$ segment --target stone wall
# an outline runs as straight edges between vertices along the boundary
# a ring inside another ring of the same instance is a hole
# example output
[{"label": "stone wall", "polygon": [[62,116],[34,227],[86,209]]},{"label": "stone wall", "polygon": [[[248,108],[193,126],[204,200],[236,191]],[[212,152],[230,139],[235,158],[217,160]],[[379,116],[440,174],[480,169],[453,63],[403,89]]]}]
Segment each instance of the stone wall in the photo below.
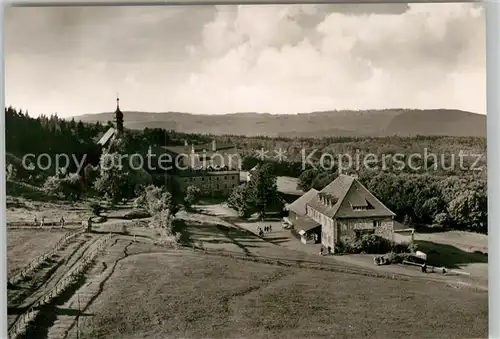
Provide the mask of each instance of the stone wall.
[{"label": "stone wall", "polygon": [[321,227],[321,243],[326,250],[329,246],[331,249],[332,253],[334,253],[335,241],[335,229],[333,220],[327,217],[323,217],[323,222],[320,222],[322,226]]},{"label": "stone wall", "polygon": [[350,242],[356,240],[357,236],[361,236],[365,234],[370,234],[370,233],[378,235],[392,241],[393,239],[393,222],[392,218],[364,218],[362,219],[343,219],[338,221],[340,234],[338,236],[339,239],[344,242]]},{"label": "stone wall", "polygon": [[375,234],[385,238],[392,241],[394,240],[394,222],[391,217],[391,219],[386,219],[381,221],[381,225],[376,227],[375,230]]}]

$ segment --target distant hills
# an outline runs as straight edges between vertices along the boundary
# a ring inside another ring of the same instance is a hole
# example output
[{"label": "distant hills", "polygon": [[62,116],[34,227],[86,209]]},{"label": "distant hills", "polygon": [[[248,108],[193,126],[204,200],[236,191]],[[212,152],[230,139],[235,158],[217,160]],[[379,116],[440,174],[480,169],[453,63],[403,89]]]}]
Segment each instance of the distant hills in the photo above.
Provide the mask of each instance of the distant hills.
[{"label": "distant hills", "polygon": [[[362,136],[388,136],[397,135],[404,136],[421,135],[466,136],[486,137],[486,115],[477,114],[463,111],[442,109],[430,110],[387,109],[385,110],[348,111],[331,111],[280,115],[260,113],[238,113],[218,115],[205,115],[173,112],[159,113],[140,112],[134,111],[124,112],[125,127],[132,129],[157,128],[171,129],[179,132],[211,134],[220,135],[227,134],[253,136],[286,137]],[[85,122],[98,122],[105,123],[113,120],[113,112],[88,114],[74,118]]]}]

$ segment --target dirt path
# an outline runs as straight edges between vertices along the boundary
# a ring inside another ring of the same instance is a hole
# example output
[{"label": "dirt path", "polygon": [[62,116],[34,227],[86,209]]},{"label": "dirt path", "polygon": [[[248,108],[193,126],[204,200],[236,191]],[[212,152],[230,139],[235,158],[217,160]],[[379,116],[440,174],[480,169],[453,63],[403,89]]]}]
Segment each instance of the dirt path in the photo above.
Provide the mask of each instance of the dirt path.
[{"label": "dirt path", "polygon": [[129,239],[116,238],[107,249],[105,253],[99,257],[95,264],[87,274],[82,286],[65,302],[57,307],[57,316],[53,324],[48,331],[47,338],[60,339],[66,338],[74,326],[78,318],[85,318],[87,315],[85,311],[92,302],[101,292],[104,284],[114,271],[119,260],[128,256],[127,248],[134,242]]},{"label": "dirt path", "polygon": [[[422,273],[418,268],[399,265],[373,266],[372,256],[320,256],[316,254],[320,251],[313,246],[302,245],[289,231],[281,229],[278,222],[259,221],[251,222],[241,222],[235,219],[233,215],[226,216],[220,208],[212,214],[210,206],[205,206],[201,214],[192,213],[188,215],[179,215],[188,222],[188,231],[193,241],[200,241],[203,247],[212,250],[224,251],[262,258],[271,257],[282,260],[292,260],[296,262],[309,262],[329,266],[333,265],[347,269],[366,271],[388,276],[397,275],[451,284],[455,286],[470,286],[483,290],[487,289],[487,285],[482,281],[476,281],[466,277],[454,275],[444,275],[437,273]],[[274,231],[267,233],[261,238],[256,233],[257,226],[262,227],[271,223]],[[189,227],[189,221],[198,221],[198,223]]]},{"label": "dirt path", "polygon": [[88,251],[92,249],[97,240],[104,235],[83,234],[76,239],[78,239],[75,246],[68,246],[61,255],[61,259],[53,272],[45,272],[45,274],[48,278],[40,284],[28,296],[9,305],[8,315],[9,313],[9,328],[13,324],[22,313],[34,304],[49,291],[69,272],[71,268],[75,266]]},{"label": "dirt path", "polygon": [[[88,311],[93,302],[99,297],[104,288],[113,288],[105,285],[108,280],[116,271],[120,269],[119,265],[120,261],[131,256],[145,254],[155,250],[162,250],[158,253],[168,253],[174,255],[185,255],[187,251],[182,251],[166,248],[156,248],[151,241],[145,239],[135,240],[130,236],[121,236],[114,239],[114,240],[107,249],[98,259],[96,263],[88,273],[85,280],[77,291],[65,302],[61,305],[58,304],[57,317],[52,326],[48,331],[47,339],[58,339],[79,338],[79,328],[92,321],[92,315]],[[197,255],[193,251],[192,255]]]},{"label": "dirt path", "polygon": [[30,276],[8,288],[8,303],[9,307],[17,307],[28,297],[35,292],[53,276],[61,265],[88,240],[81,236],[72,239],[53,256],[46,261],[37,269],[30,274]]}]

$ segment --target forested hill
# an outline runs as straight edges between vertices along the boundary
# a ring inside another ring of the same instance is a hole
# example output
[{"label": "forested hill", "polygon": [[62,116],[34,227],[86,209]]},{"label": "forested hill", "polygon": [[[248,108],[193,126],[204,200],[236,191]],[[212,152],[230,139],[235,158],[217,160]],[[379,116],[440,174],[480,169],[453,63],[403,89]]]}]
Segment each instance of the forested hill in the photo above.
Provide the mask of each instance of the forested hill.
[{"label": "forested hill", "polygon": [[[274,175],[298,177],[303,191],[311,187],[321,189],[333,180],[340,170],[348,169],[359,175],[364,185],[400,217],[407,217],[418,223],[443,225],[454,228],[486,231],[487,209],[486,152],[486,139],[481,137],[414,136],[362,137],[333,136],[322,138],[288,138],[254,137],[230,135],[218,136],[198,134],[187,134],[159,128],[145,130],[125,130],[123,137],[123,152],[129,154],[147,150],[150,145],[183,145],[185,141],[196,144],[207,143],[214,138],[218,144],[235,144],[241,156],[243,169],[248,170],[260,162],[255,150],[265,150],[268,156],[266,162],[273,163]],[[86,163],[98,164],[102,149],[95,143],[108,128],[107,124],[95,124],[63,120],[56,116],[33,118],[13,108],[6,108],[6,143],[7,149],[6,170],[8,194],[13,194],[21,187],[49,188],[56,172],[54,168],[44,168],[47,158],[34,169],[27,169],[22,162],[23,156],[29,153],[36,155],[44,154],[53,160],[60,154],[74,156],[80,161],[84,155]],[[284,162],[274,156],[277,149],[285,154]],[[329,155],[333,162],[322,164],[323,154]],[[78,169],[72,160],[68,169],[71,174]],[[370,156],[369,166],[355,159],[369,159],[365,156]],[[402,169],[395,162],[396,157],[404,160]],[[349,164],[345,155],[357,162]],[[160,173],[160,181],[164,183],[164,173]],[[86,187],[93,187],[88,181]],[[133,175],[126,177],[135,180]]]},{"label": "forested hill", "polygon": [[[440,136],[463,136],[486,137],[486,116],[463,111],[441,109],[429,110],[387,109],[385,110],[348,111],[332,111],[279,115],[259,113],[240,113],[216,115],[204,115],[173,112],[159,113],[129,111],[124,112],[125,126],[131,129],[161,128],[188,133],[197,133],[221,135],[230,133],[234,135],[279,137],[379,136],[413,136],[417,135]],[[113,113],[106,113],[88,114],[75,117],[77,121],[105,123],[113,119]]]}]

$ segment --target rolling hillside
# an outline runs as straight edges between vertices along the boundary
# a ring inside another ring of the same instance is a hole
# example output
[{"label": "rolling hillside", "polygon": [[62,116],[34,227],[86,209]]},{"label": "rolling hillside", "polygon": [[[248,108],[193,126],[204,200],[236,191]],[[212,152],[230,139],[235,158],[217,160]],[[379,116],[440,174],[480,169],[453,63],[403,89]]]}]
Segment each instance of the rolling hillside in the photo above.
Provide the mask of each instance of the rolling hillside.
[{"label": "rolling hillside", "polygon": [[[383,136],[398,135],[403,136],[424,135],[472,136],[486,137],[486,116],[473,113],[455,110],[420,110],[388,109],[386,110],[352,111],[334,111],[281,115],[276,115],[260,113],[239,113],[219,115],[204,115],[173,112],[163,113],[135,112],[124,112],[125,118],[125,126],[130,129],[157,128],[171,129],[185,133],[228,134],[252,136],[289,137],[357,136]],[[74,118],[86,122],[106,122],[113,119],[113,113],[86,114]]]}]

